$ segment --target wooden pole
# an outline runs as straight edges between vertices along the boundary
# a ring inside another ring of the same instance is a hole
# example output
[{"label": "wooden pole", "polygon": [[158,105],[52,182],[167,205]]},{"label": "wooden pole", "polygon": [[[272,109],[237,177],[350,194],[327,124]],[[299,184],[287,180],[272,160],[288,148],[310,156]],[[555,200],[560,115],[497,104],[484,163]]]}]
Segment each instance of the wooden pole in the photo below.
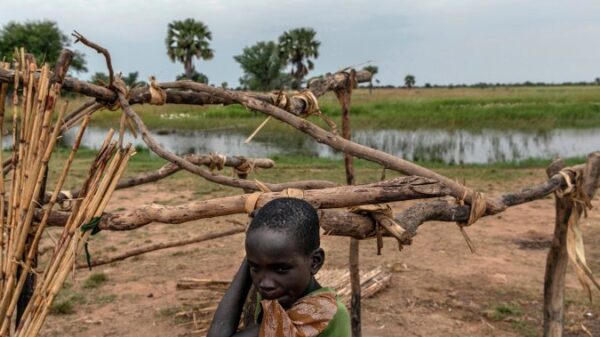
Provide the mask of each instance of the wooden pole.
[{"label": "wooden pole", "polygon": [[[555,198],[556,210],[556,217],[554,237],[552,244],[547,257],[544,282],[543,337],[562,337],[564,326],[564,314],[565,280],[568,263],[569,259],[567,249],[567,234],[569,223],[569,219],[572,213],[577,211],[574,206],[574,202],[568,197],[560,197],[556,194]],[[583,181],[582,185],[583,191],[591,201],[599,185],[600,177],[600,152],[594,152],[589,155],[586,165],[583,169]],[[559,172],[566,165],[561,160],[557,160],[550,165],[547,170],[548,177]]]},{"label": "wooden pole", "polygon": [[[349,265],[351,289],[351,323],[352,337],[361,337],[361,297],[360,274],[359,255],[360,241],[351,236],[349,248]],[[345,82],[347,86],[335,91],[335,93],[341,105],[342,115],[342,137],[347,140],[351,140],[351,130],[350,113],[351,93],[353,88],[356,72],[352,69],[350,73],[344,73],[348,78]],[[345,152],[344,157],[346,180],[347,185],[354,185],[355,181],[353,162],[353,157],[349,153]]]},{"label": "wooden pole", "polygon": [[[566,242],[567,236],[568,220],[573,210],[573,204],[566,199],[555,195],[555,202],[556,216],[554,236],[546,261],[546,268],[544,282],[544,308],[543,312],[544,320],[544,337],[558,337],[562,336],[564,317],[563,307],[564,303],[565,275],[568,264],[568,258]],[[549,177],[557,173],[565,167],[564,161],[558,159],[549,166],[546,171]]]}]

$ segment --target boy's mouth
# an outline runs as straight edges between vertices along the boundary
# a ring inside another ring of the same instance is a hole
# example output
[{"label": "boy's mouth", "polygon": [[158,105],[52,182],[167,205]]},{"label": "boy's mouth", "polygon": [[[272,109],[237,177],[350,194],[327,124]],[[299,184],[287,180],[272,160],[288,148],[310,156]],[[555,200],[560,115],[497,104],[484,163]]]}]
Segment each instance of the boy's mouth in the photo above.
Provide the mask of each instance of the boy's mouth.
[{"label": "boy's mouth", "polygon": [[268,300],[272,300],[279,299],[285,296],[286,295],[282,293],[277,291],[272,291],[268,292],[262,291],[260,293],[263,298]]}]

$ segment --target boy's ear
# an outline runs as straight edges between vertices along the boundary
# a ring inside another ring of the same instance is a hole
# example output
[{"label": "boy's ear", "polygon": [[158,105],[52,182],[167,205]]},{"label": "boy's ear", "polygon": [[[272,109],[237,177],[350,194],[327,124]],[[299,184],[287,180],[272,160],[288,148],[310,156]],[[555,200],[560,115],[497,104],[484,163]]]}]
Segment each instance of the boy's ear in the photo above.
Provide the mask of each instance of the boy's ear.
[{"label": "boy's ear", "polygon": [[314,275],[320,270],[324,263],[325,259],[325,253],[323,249],[322,248],[318,248],[312,253],[311,258],[311,274]]}]

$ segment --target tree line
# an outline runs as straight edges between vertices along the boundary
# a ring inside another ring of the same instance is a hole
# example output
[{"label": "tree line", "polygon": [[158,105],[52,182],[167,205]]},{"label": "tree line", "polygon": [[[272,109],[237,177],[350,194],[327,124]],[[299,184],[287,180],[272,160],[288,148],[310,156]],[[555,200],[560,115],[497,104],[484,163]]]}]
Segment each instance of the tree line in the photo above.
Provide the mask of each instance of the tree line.
[{"label": "tree line", "polygon": [[[280,89],[297,89],[301,87],[310,70],[314,70],[314,62],[319,56],[319,48],[322,43],[316,39],[316,30],[306,27],[300,27],[283,32],[275,41],[260,41],[244,48],[240,54],[233,57],[242,69],[243,74],[239,79],[239,88],[245,90],[264,91]],[[0,29],[0,60],[11,60],[16,48],[24,47],[28,52],[33,54],[38,62],[47,62],[53,65],[62,49],[71,46],[70,38],[60,30],[55,22],[48,20],[43,21],[9,22]],[[195,59],[208,61],[214,58],[215,52],[211,47],[212,33],[203,22],[189,18],[184,20],[178,20],[168,23],[165,43],[167,55],[171,61],[183,64],[183,73],[176,76],[176,80],[185,79],[208,84],[208,76],[196,70],[194,63]],[[421,88],[482,88],[512,86],[586,85],[600,85],[600,77],[591,82],[569,82],[554,84],[527,81],[522,83],[488,83],[439,85],[426,83]],[[77,72],[87,72],[85,56],[82,52],[76,52],[71,68]],[[139,79],[138,71],[123,76],[125,83],[132,87],[147,84]],[[379,71],[378,66],[368,65],[363,68],[373,75],[368,90],[375,88],[397,88],[393,85],[373,86],[374,77]],[[108,82],[108,76],[103,72],[96,72],[91,77],[91,82],[102,84]],[[416,76],[409,74],[404,77],[404,88],[410,89],[416,86]],[[227,82],[223,82],[220,86],[227,87]],[[375,79],[376,85],[380,82]]]}]

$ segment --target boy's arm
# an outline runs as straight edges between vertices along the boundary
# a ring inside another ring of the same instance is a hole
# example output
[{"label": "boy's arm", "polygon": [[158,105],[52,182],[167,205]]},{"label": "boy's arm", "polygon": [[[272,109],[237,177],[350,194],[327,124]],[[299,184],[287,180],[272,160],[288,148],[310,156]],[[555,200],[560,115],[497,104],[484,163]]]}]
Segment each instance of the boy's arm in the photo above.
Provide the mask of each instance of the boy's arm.
[{"label": "boy's arm", "polygon": [[237,329],[245,301],[251,285],[251,280],[249,266],[245,257],[230,286],[218,306],[210,326],[207,337],[247,337],[258,336],[258,326],[254,326],[244,330],[236,334]]}]

